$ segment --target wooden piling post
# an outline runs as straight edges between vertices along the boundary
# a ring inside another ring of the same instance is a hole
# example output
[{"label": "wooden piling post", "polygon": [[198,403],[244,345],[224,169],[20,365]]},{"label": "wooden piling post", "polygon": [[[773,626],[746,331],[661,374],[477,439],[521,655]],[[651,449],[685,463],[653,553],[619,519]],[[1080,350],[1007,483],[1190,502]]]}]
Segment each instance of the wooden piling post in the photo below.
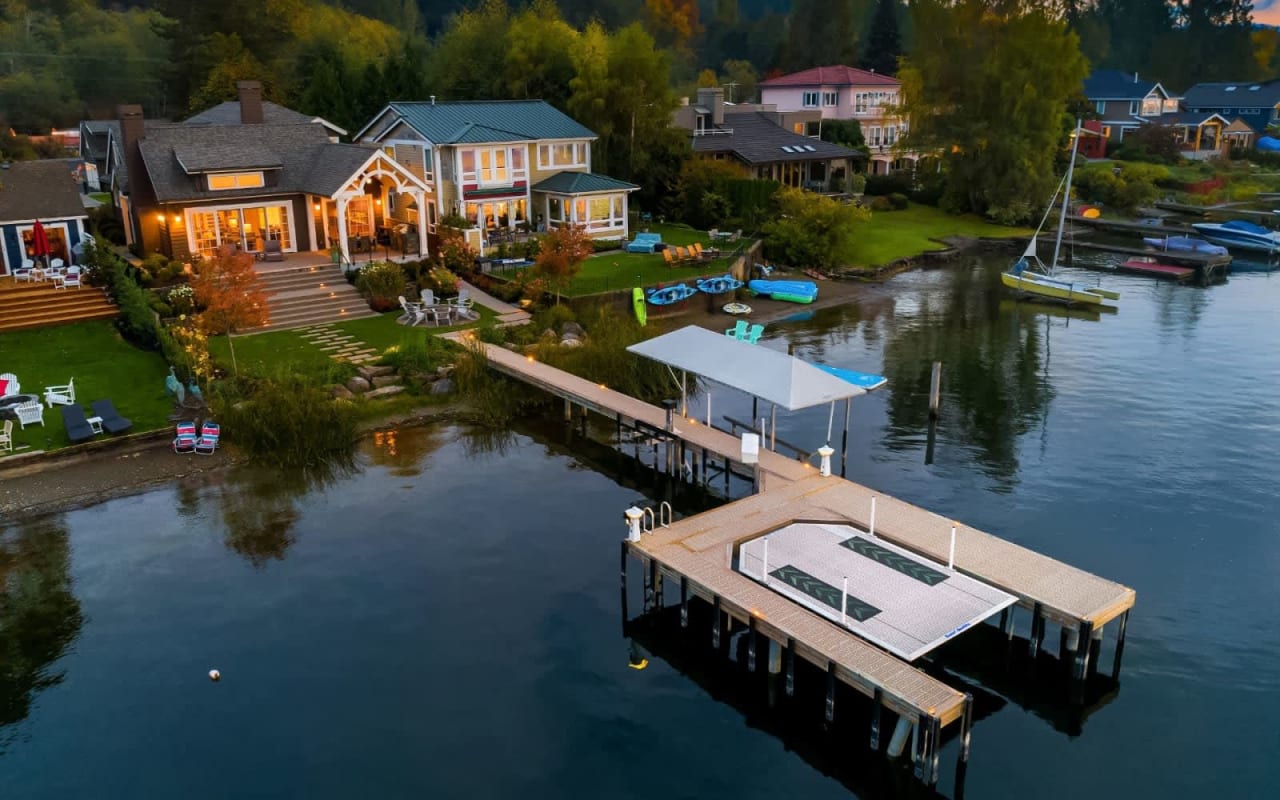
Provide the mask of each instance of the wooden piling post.
[{"label": "wooden piling post", "polygon": [[965,693],[964,698],[964,703],[961,722],[961,749],[959,759],[962,764],[968,762],[970,751],[970,742],[973,719],[973,708],[974,702],[972,693]]},{"label": "wooden piling post", "polygon": [[628,564],[627,560],[628,552],[627,541],[623,540],[620,547],[620,582],[622,615],[624,623],[627,621],[628,614],[627,601]]},{"label": "wooden piling post", "polygon": [[835,701],[836,679],[835,674],[836,666],[834,662],[829,661],[827,673],[827,689],[825,705],[825,720],[829,723],[834,720],[834,707]]},{"label": "wooden piling post", "polygon": [[883,704],[883,694],[880,687],[875,687],[873,695],[873,705],[871,721],[870,746],[873,752],[878,752],[880,747],[880,729]]},{"label": "wooden piling post", "polygon": [[785,692],[788,697],[794,696],[794,675],[796,655],[796,649],[794,637],[788,637],[785,655]]},{"label": "wooden piling post", "polygon": [[682,628],[688,628],[688,580],[686,576],[681,575],[680,580],[680,622]]},{"label": "wooden piling post", "polygon": [[930,417],[936,418],[939,414],[940,398],[940,386],[942,365],[940,361],[934,361],[932,367],[930,386],[929,409]]},{"label": "wooden piling post", "polygon": [[757,633],[756,630],[756,618],[753,614],[748,620],[747,644],[748,658],[748,672],[754,673],[756,670]]},{"label": "wooden piling post", "polygon": [[1033,660],[1037,658],[1043,632],[1042,603],[1035,603],[1032,611],[1031,630],[1029,640],[1029,657]]},{"label": "wooden piling post", "polygon": [[721,600],[718,594],[713,597],[713,606],[712,647],[718,650],[721,644]]},{"label": "wooden piling post", "polygon": [[1119,621],[1116,646],[1113,658],[1112,677],[1113,680],[1118,680],[1120,672],[1123,652],[1126,634],[1127,620],[1129,612],[1125,611],[1120,617]]}]

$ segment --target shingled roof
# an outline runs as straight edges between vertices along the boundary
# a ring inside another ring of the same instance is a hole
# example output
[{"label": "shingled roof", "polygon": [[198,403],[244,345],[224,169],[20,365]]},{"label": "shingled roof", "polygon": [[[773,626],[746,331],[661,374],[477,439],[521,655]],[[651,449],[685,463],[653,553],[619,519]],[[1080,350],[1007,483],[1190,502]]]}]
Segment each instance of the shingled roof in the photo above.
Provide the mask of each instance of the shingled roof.
[{"label": "shingled roof", "polygon": [[79,187],[75,179],[77,160],[57,159],[15,162],[0,171],[0,223],[19,221],[75,218],[87,216]]},{"label": "shingled roof", "polygon": [[[322,118],[301,113],[270,101],[262,101],[263,124],[285,124],[318,123],[341,135],[347,132]],[[240,102],[236,100],[221,103],[187,118],[183,123],[189,125],[242,125]]]},{"label": "shingled roof", "polygon": [[863,158],[861,153],[842,146],[792,133],[776,124],[765,114],[758,112],[727,114],[720,133],[693,136],[692,141],[694,151],[705,153],[723,152],[732,154],[740,160],[751,165],[779,162]]},{"label": "shingled roof", "polygon": [[758,85],[763,88],[793,87],[842,86],[865,86],[869,85],[890,86],[898,86],[901,82],[892,76],[842,65],[816,67],[766,80]]},{"label": "shingled roof", "polygon": [[392,102],[379,118],[389,111],[401,119],[426,139],[436,145],[522,141],[546,139],[595,139],[596,134],[542,100],[520,100],[516,101],[407,102]]},{"label": "shingled roof", "polygon": [[[299,124],[211,125],[176,125],[151,127],[139,145],[145,166],[159,202],[168,202],[232,198],[270,194],[309,193],[329,196],[336,192],[377,149],[373,145],[331,144],[324,128],[308,121]],[[271,169],[272,177],[264,188],[211,191],[202,172],[259,169]]]},{"label": "shingled roof", "polygon": [[[1092,72],[1084,81],[1085,96],[1091,101],[1104,100],[1139,100],[1145,97],[1155,88],[1159,86],[1157,82],[1143,79],[1135,73],[1130,73],[1115,69],[1099,69]],[[1161,86],[1161,91],[1167,93]]]},{"label": "shingled roof", "polygon": [[568,195],[607,192],[630,191],[637,190],[639,186],[601,174],[561,171],[535,184],[530,188],[534,191]]},{"label": "shingled roof", "polygon": [[1200,83],[1193,86],[1187,91],[1183,101],[1188,108],[1218,109],[1223,108],[1268,108],[1280,104],[1280,81],[1268,81],[1251,83]]}]

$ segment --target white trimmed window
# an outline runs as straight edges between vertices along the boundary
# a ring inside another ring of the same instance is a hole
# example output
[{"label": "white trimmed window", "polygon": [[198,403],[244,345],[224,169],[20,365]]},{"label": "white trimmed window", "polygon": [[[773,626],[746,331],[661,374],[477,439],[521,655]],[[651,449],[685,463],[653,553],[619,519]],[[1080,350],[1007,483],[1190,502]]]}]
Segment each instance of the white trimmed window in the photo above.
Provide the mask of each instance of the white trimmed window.
[{"label": "white trimmed window", "polygon": [[868,111],[870,104],[870,93],[859,92],[854,94],[854,109],[855,113],[865,113]]},{"label": "white trimmed window", "polygon": [[208,186],[210,190],[216,191],[249,188],[259,188],[265,185],[263,172],[241,172],[239,173],[225,173],[208,175]]},{"label": "white trimmed window", "polygon": [[837,105],[838,101],[838,93],[834,91],[823,92],[822,99],[823,106],[828,107],[833,107]]},{"label": "white trimmed window", "polygon": [[589,167],[589,151],[586,142],[564,142],[562,143],[549,143],[539,144],[537,149],[538,169],[543,170],[578,167],[582,168]]},{"label": "white trimmed window", "polygon": [[807,91],[803,93],[802,101],[802,105],[807,108],[815,108],[819,106],[820,92],[814,91]]}]

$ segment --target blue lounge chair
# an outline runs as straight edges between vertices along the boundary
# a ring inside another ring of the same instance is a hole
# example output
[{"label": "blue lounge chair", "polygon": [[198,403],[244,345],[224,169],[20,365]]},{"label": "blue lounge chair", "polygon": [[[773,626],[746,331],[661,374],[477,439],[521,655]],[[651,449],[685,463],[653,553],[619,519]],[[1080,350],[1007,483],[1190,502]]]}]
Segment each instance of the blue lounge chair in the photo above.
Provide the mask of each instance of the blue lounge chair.
[{"label": "blue lounge chair", "polygon": [[654,253],[656,245],[661,244],[661,234],[655,233],[641,233],[636,235],[634,240],[627,243],[625,250],[629,253]]},{"label": "blue lounge chair", "polygon": [[741,340],[746,340],[748,333],[748,324],[746,320],[736,320],[734,328],[725,330],[725,336]]},{"label": "blue lounge chair", "polygon": [[78,443],[92,439],[95,434],[88,422],[82,407],[77,404],[60,406],[60,410],[68,437],[72,443]]},{"label": "blue lounge chair", "polygon": [[132,426],[131,420],[120,416],[113,403],[110,399],[102,399],[91,402],[91,407],[95,416],[101,418],[102,429],[111,434],[119,434],[128,432]]}]

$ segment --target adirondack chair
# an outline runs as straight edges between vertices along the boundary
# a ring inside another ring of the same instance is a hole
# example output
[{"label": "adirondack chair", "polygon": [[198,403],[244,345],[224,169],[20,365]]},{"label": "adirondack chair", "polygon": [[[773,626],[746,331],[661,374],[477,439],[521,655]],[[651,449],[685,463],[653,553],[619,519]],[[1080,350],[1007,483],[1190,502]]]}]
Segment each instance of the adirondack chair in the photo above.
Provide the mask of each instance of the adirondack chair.
[{"label": "adirondack chair", "polygon": [[752,324],[746,338],[746,341],[751,344],[757,344],[760,340],[764,331],[764,325],[760,324]]},{"label": "adirondack chair", "polygon": [[66,406],[76,403],[74,381],[72,377],[66,385],[49,386],[45,387],[44,398],[48,407],[52,408],[54,404]]},{"label": "adirondack chair", "polygon": [[725,330],[725,336],[745,341],[748,335],[748,321],[739,319],[733,328]]}]

